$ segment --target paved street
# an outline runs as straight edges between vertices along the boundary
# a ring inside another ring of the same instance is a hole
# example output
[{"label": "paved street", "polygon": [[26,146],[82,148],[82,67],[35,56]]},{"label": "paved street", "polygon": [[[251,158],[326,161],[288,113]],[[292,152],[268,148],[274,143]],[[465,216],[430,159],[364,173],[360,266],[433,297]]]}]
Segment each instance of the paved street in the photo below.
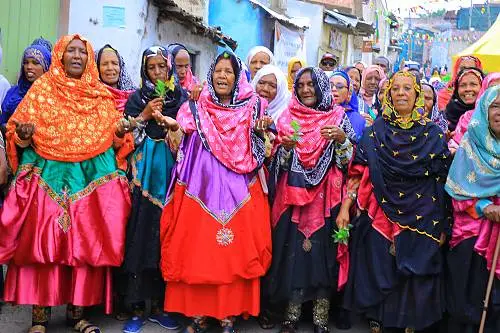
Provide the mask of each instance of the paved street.
[{"label": "paved street", "polygon": [[[20,306],[14,307],[7,305],[3,305],[0,317],[0,333],[26,333],[29,327],[31,318],[31,307],[27,306]],[[65,307],[58,307],[53,310],[51,325],[47,333],[69,333],[74,331],[64,326]],[[93,321],[100,326],[102,331],[106,333],[110,332],[115,333],[121,332],[122,324],[111,317],[101,316]],[[238,323],[238,331],[241,333],[276,333],[279,329],[269,330],[262,330],[254,319],[246,321],[240,320]],[[152,323],[147,323],[141,333],[163,333],[178,332],[181,330],[175,331],[170,331],[163,329]],[[330,332],[365,333],[369,330],[363,325],[359,323],[353,329],[346,331],[336,330],[332,324]],[[311,323],[303,323],[299,332],[304,333],[308,333],[312,332]],[[220,331],[215,328],[209,332],[214,333]]]}]

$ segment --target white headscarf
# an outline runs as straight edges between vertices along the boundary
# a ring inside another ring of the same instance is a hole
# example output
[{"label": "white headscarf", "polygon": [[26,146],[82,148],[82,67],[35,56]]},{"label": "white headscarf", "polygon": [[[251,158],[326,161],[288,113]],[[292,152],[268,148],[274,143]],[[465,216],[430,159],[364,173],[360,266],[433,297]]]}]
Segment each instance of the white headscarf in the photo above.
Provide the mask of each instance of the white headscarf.
[{"label": "white headscarf", "polygon": [[252,81],[252,85],[256,90],[257,83],[263,76],[267,75],[272,74],[276,77],[277,85],[277,92],[275,97],[269,104],[267,110],[268,113],[272,118],[275,124],[282,113],[288,106],[291,98],[291,94],[288,88],[287,80],[285,76],[281,70],[277,67],[273,65],[264,65],[256,74]]},{"label": "white headscarf", "polygon": [[256,46],[251,49],[250,50],[247,56],[246,63],[248,67],[250,67],[250,63],[252,59],[257,53],[262,52],[267,54],[270,58],[270,64],[273,64],[274,66],[274,56],[272,52],[267,47],[261,46]]}]

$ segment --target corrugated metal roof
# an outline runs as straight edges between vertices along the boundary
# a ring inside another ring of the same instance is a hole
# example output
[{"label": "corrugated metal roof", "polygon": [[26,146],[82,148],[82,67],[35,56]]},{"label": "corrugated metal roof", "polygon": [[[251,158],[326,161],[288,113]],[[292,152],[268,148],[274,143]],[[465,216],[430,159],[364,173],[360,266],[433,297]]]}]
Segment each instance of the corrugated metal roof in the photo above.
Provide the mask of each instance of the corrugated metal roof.
[{"label": "corrugated metal roof", "polygon": [[264,5],[258,1],[256,0],[248,0],[252,3],[260,7],[273,17],[282,23],[288,24],[296,28],[301,29],[307,29],[311,26],[310,25],[305,23],[303,19],[299,18],[299,19],[292,18],[285,15],[279,13]]}]

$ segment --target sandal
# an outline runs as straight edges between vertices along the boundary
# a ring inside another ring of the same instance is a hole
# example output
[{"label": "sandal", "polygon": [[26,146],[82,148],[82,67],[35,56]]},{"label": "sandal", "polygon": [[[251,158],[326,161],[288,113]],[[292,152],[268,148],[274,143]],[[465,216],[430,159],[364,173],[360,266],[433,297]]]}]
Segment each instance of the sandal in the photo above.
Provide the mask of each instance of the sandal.
[{"label": "sandal", "polygon": [[74,329],[76,331],[82,333],[101,333],[101,331],[98,326],[95,325],[84,319],[82,319],[75,324]]},{"label": "sandal", "polygon": [[257,318],[258,323],[261,328],[265,330],[269,329],[273,329],[275,327],[275,323],[272,321],[271,316],[269,311],[265,310],[261,312]]},{"label": "sandal", "polygon": [[374,320],[370,320],[369,322],[370,332],[373,333],[380,333],[382,332],[382,328],[379,322],[378,322]]},{"label": "sandal", "polygon": [[209,330],[210,326],[208,324],[205,326],[201,326],[200,323],[196,322],[197,321],[193,321],[181,332],[186,333],[205,333]]},{"label": "sandal", "polygon": [[46,327],[42,325],[34,325],[29,329],[28,333],[46,333]]}]

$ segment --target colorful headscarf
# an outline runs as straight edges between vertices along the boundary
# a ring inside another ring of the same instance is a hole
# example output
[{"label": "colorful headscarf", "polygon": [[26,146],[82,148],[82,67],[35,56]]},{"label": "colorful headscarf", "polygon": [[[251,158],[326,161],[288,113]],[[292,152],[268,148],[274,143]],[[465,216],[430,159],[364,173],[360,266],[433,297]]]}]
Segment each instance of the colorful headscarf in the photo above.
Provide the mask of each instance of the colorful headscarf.
[{"label": "colorful headscarf", "polygon": [[[266,102],[257,95],[247,80],[240,59],[230,51],[224,51],[215,58],[207,74],[207,84],[202,91],[196,105],[192,105],[192,101],[183,105],[179,111],[177,119],[185,134],[190,134],[197,131],[205,147],[225,166],[236,173],[245,174],[252,172],[263,163],[264,155],[264,142],[257,138],[253,130],[257,119],[263,115]],[[231,100],[229,105],[222,104],[216,94],[213,82],[213,76],[217,63],[222,59],[230,59],[235,75],[234,85],[231,96]],[[262,142],[257,143],[258,139]]]},{"label": "colorful headscarf", "polygon": [[291,94],[287,87],[287,82],[286,78],[281,70],[277,67],[273,65],[266,65],[260,69],[255,76],[252,82],[252,86],[253,86],[255,90],[260,79],[264,76],[272,74],[275,76],[277,83],[277,90],[275,98],[269,103],[267,108],[267,112],[273,119],[275,123],[283,112],[288,106],[291,98]]},{"label": "colorful headscarf", "polygon": [[5,124],[11,116],[32,85],[32,83],[26,78],[24,70],[24,61],[29,58],[33,58],[42,66],[44,73],[47,72],[51,63],[51,43],[41,38],[34,41],[30,46],[25,49],[21,62],[21,68],[17,85],[9,89],[2,103],[2,108],[1,106],[2,113],[0,117],[1,124]]},{"label": "colorful headscarf", "polygon": [[376,92],[371,96],[366,95],[366,83],[367,85],[366,79],[368,75],[376,71],[379,75],[381,80],[385,79],[386,77],[385,73],[381,67],[377,65],[370,65],[364,70],[361,82],[360,94],[363,99],[368,106],[372,106],[374,102],[374,100],[373,96],[375,96],[376,96]]},{"label": "colorful headscarf", "polygon": [[[122,114],[116,110],[113,98],[108,90],[100,81],[92,47],[89,41],[77,34],[65,36],[58,40],[52,54],[52,61],[48,72],[34,82],[26,96],[21,102],[7,124],[7,136],[9,143],[9,159],[14,170],[17,166],[17,157],[14,139],[16,127],[15,122],[28,123],[34,123],[36,130],[33,137],[33,147],[38,154],[47,159],[68,162],[79,162],[97,156],[111,147],[116,129],[116,125]],[[87,64],[80,79],[69,78],[65,73],[62,61],[64,53],[69,43],[76,38],[84,42],[88,55]]]},{"label": "colorful headscarf", "polygon": [[458,75],[455,82],[454,86],[454,90],[451,101],[446,105],[446,117],[448,121],[449,125],[448,126],[451,131],[454,131],[458,122],[460,117],[467,111],[475,109],[475,102],[470,104],[466,104],[459,96],[458,91],[459,84],[466,74],[474,74],[478,78],[481,85],[484,76],[481,70],[474,68],[463,68]]},{"label": "colorful headscarf", "polygon": [[365,128],[366,122],[365,118],[359,113],[359,103],[358,97],[354,91],[353,85],[347,73],[343,71],[334,71],[329,77],[340,76],[347,81],[348,91],[348,96],[347,100],[340,104],[344,109],[344,111],[348,117],[354,130],[356,134],[356,143],[359,141],[362,135]]},{"label": "colorful headscarf", "polygon": [[[182,80],[179,79],[181,87],[191,93],[195,85],[199,84],[198,79],[192,74],[191,63],[187,70],[185,78]],[[189,53],[188,49],[184,45],[177,43],[172,43],[167,46],[168,51],[172,54],[172,67],[174,71],[176,70],[175,63],[175,59],[179,51],[184,50]]]},{"label": "colorful headscarf", "polygon": [[310,72],[314,84],[315,94],[317,100],[316,104],[313,109],[321,111],[327,111],[331,108],[332,104],[332,98],[330,85],[328,76],[326,75],[324,71],[317,67],[307,67],[301,69],[297,74],[295,78],[294,85],[294,94],[297,98],[300,104],[302,104],[298,96],[298,89],[297,85],[300,78],[305,72]]},{"label": "colorful headscarf", "polygon": [[[301,65],[301,69],[307,66],[306,61],[300,58],[296,57],[292,57],[288,62],[287,71],[287,77],[288,89],[291,93],[292,92],[294,83],[294,79],[291,72],[293,67],[295,63],[299,63]],[[296,74],[297,75],[298,71]]]},{"label": "colorful headscarf", "polygon": [[[426,83],[422,83],[422,86],[426,85],[427,86],[431,88],[433,95],[433,104],[432,109],[430,114],[425,113],[424,116],[428,118],[435,123],[442,129],[443,133],[446,133],[448,130],[448,122],[445,117],[443,113],[444,112],[439,111],[438,106],[438,98],[437,93],[433,86],[430,84]],[[425,112],[425,107],[424,110]]]},{"label": "colorful headscarf", "polygon": [[[412,127],[417,123],[421,125],[425,125],[426,121],[424,116],[425,112],[423,91],[419,81],[415,75],[406,71],[398,71],[389,79],[389,84],[384,94],[384,99],[382,107],[382,114],[383,118],[397,128],[408,129]],[[406,121],[400,116],[394,106],[391,94],[391,90],[395,80],[399,76],[410,77],[413,81],[414,88],[416,93],[416,101],[410,119]]]},{"label": "colorful headscarf", "polygon": [[[133,82],[128,72],[123,58],[115,48],[108,44],[106,44],[97,52],[96,61],[98,69],[99,69],[102,54],[105,50],[109,50],[113,51],[117,55],[119,62],[120,71],[118,80],[117,85],[118,90],[125,91],[131,91],[137,89],[136,85]],[[101,81],[103,80],[99,72],[99,74]]]},{"label": "colorful headscarf", "polygon": [[446,189],[451,196],[457,200],[467,200],[475,198],[486,198],[500,195],[500,140],[494,136],[489,126],[488,113],[488,109],[498,96],[500,91],[500,86],[495,86],[487,89],[483,96],[480,98],[478,106],[474,112],[467,131],[461,140],[460,145],[455,155],[447,180]]}]

